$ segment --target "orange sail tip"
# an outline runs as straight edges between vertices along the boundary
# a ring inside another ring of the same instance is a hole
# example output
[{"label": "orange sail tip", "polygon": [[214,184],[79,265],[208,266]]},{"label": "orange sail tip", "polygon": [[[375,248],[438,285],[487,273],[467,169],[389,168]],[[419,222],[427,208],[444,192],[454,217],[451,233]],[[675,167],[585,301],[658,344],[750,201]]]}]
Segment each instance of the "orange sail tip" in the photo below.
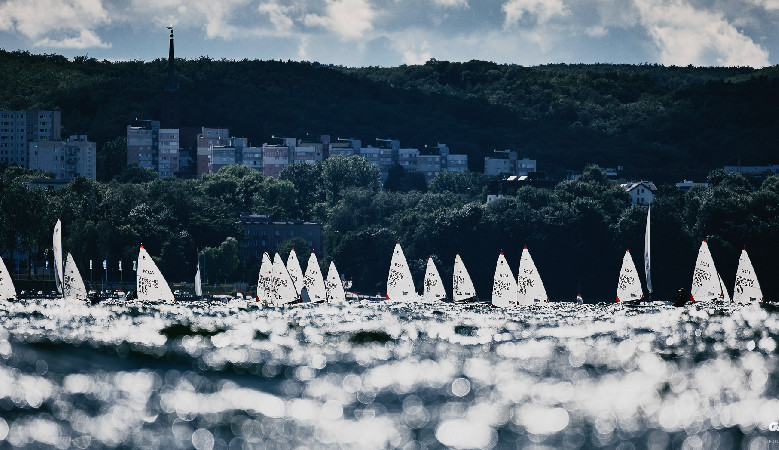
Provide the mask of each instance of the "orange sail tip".
[{"label": "orange sail tip", "polygon": [[629,249],[627,249],[626,252],[629,253]]},{"label": "orange sail tip", "polygon": [[616,302],[619,303],[620,303],[620,300],[618,296],[616,298]]},{"label": "orange sail tip", "polygon": [[140,249],[144,249],[143,244],[141,244],[140,247]]}]

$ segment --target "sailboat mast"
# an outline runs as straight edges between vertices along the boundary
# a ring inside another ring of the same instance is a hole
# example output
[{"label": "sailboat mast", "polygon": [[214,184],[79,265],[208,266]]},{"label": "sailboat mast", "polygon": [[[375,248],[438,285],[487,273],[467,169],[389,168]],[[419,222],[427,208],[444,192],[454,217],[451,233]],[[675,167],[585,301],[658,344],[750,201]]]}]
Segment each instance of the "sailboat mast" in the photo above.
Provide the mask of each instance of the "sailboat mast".
[{"label": "sailboat mast", "polygon": [[651,279],[651,237],[651,233],[650,232],[651,228],[650,224],[651,210],[651,206],[648,207],[645,235],[645,251],[644,255],[645,263],[645,271],[646,281],[649,298],[651,301],[651,295],[653,291]]}]

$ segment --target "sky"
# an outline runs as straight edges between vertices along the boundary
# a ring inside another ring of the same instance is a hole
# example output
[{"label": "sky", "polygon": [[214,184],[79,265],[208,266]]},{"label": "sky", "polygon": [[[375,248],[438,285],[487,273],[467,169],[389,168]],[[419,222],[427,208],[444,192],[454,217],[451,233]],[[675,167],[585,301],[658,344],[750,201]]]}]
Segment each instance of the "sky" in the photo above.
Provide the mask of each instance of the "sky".
[{"label": "sky", "polygon": [[23,50],[36,54],[59,54],[71,58],[85,55],[101,60],[150,60],[168,57],[168,25],[174,25],[176,56],[191,59],[207,56],[214,59],[303,60],[354,67],[422,64],[431,58],[450,61],[482,60],[529,66],[551,63],[653,63],[682,66],[742,66],[763,67],[779,64],[779,0],[0,0],[0,47],[8,51]]}]

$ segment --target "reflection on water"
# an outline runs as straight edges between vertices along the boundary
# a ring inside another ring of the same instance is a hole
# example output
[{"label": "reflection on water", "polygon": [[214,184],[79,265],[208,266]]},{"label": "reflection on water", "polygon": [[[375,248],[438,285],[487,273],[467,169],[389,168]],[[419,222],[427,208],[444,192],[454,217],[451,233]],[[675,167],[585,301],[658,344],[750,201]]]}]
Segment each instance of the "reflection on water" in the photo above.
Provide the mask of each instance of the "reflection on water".
[{"label": "reflection on water", "polygon": [[342,306],[306,305],[280,309],[263,308],[252,302],[170,305],[102,305],[91,307],[67,301],[30,300],[0,303],[0,446],[74,448],[116,447],[224,449],[265,447],[278,448],[351,447],[355,448],[498,447],[593,448],[778,448],[779,432],[769,431],[769,423],[779,420],[779,314],[755,306],[661,307],[630,309],[615,305],[554,304],[497,311],[487,306],[356,303]]}]

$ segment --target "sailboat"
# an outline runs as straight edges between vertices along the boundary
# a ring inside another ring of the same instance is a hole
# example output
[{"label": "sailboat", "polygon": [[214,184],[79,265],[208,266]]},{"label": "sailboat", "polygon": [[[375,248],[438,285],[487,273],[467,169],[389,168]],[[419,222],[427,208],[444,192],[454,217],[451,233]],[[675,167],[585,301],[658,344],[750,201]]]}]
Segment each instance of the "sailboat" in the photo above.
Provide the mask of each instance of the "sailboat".
[{"label": "sailboat", "polygon": [[746,250],[742,249],[737,270],[734,291],[733,302],[744,303],[757,300],[763,302],[763,296],[762,291],[752,264]]},{"label": "sailboat", "polygon": [[616,302],[639,302],[643,297],[643,293],[640,280],[638,276],[634,262],[628,249],[623,258],[622,266],[619,274],[616,297]]},{"label": "sailboat", "polygon": [[432,257],[429,257],[427,264],[425,277],[423,283],[424,289],[422,298],[424,302],[434,302],[440,300],[444,300],[446,297],[446,293],[441,279]]},{"label": "sailboat", "polygon": [[202,294],[201,274],[199,265],[199,261],[198,263],[194,281],[194,291],[195,297],[199,298],[202,297],[203,293]]},{"label": "sailboat", "polygon": [[62,226],[61,221],[59,218],[55,225],[53,235],[53,248],[55,280],[57,292],[61,294],[63,293],[63,260],[61,232]]},{"label": "sailboat", "polygon": [[319,265],[318,260],[314,252],[312,252],[309,258],[306,272],[304,280],[304,287],[311,302],[317,303],[327,301],[327,289]]},{"label": "sailboat", "polygon": [[72,255],[68,252],[64,269],[63,286],[63,296],[67,299],[82,300],[86,301],[88,297],[86,289],[82,278],[79,272]]},{"label": "sailboat", "polygon": [[651,229],[650,224],[651,204],[647,211],[647,217],[645,235],[644,258],[645,272],[646,282],[649,299],[651,302],[651,298],[653,291],[651,279],[651,242],[650,238],[651,236],[650,231]]},{"label": "sailboat", "polygon": [[459,254],[457,254],[455,258],[453,276],[453,302],[475,301],[476,297],[476,294],[474,286],[470,276]]},{"label": "sailboat", "polygon": [[275,253],[272,268],[273,272],[271,280],[271,304],[277,306],[297,302],[299,299],[292,280],[286,267],[280,255]]},{"label": "sailboat", "polygon": [[510,268],[502,252],[499,255],[494,276],[492,295],[492,305],[498,307],[507,307],[516,304],[518,294],[516,281]]},{"label": "sailboat", "polygon": [[524,247],[520,261],[517,280],[518,297],[517,304],[531,304],[535,302],[549,302],[548,297],[543,283],[527,247]]},{"label": "sailboat", "polygon": [[722,288],[719,281],[719,277],[706,241],[704,239],[699,249],[693,276],[690,298],[690,302],[719,300],[722,294]]},{"label": "sailboat", "polygon": [[297,295],[300,295],[301,291],[303,287],[303,273],[300,266],[299,261],[297,257],[294,249],[292,249],[289,254],[286,267],[293,282]]},{"label": "sailboat", "polygon": [[141,244],[138,258],[136,287],[138,300],[149,302],[161,302],[174,303],[175,299],[171,290],[156,264]]},{"label": "sailboat", "polygon": [[257,300],[266,304],[270,304],[271,300],[270,284],[272,280],[273,272],[273,265],[267,252],[264,252],[258,277],[257,292]]},{"label": "sailboat", "polygon": [[8,271],[6,266],[1,256],[0,257],[0,300],[16,300],[16,293],[14,285],[12,279],[11,275]]},{"label": "sailboat", "polygon": [[419,298],[415,290],[411,273],[399,242],[398,241],[394,249],[388,274],[386,298],[389,301],[418,301]]},{"label": "sailboat", "polygon": [[347,302],[346,301],[344,288],[338,272],[333,261],[331,261],[329,266],[327,278],[325,285],[326,287],[327,303],[339,304]]}]

